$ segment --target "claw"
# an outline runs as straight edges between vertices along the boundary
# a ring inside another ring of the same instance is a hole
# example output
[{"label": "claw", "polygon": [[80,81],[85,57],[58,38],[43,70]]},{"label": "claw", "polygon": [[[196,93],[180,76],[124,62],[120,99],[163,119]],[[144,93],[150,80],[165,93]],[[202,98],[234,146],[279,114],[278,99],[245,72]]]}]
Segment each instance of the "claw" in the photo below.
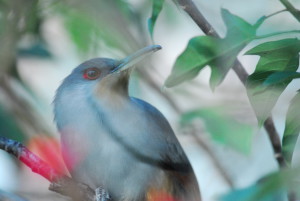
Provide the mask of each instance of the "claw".
[{"label": "claw", "polygon": [[99,187],[96,189],[95,190],[96,201],[107,201],[111,200],[111,199],[110,195],[106,192],[104,188],[100,186],[101,187]]}]

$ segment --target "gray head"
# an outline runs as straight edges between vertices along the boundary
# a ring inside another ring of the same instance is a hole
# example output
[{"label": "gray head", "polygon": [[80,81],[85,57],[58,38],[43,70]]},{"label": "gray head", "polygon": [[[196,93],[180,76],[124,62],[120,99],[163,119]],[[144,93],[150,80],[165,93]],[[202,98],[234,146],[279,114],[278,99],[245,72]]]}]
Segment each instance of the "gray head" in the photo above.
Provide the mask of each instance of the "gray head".
[{"label": "gray head", "polygon": [[[112,92],[116,92],[122,95],[127,95],[127,91],[129,75],[132,66],[144,58],[151,53],[161,49],[161,47],[157,45],[153,45],[144,48],[121,60],[115,60],[107,58],[97,58],[86,61],[73,70],[71,74],[65,79],[63,83],[57,91],[64,90],[61,88],[78,88],[81,90],[86,90],[86,88],[93,89],[97,88],[98,92],[109,93],[108,96]],[[87,93],[87,91],[84,92]]]},{"label": "gray head", "polygon": [[57,119],[58,109],[60,114],[63,113],[63,110],[69,111],[71,109],[84,107],[84,104],[88,101],[97,99],[99,103],[103,102],[107,107],[111,104],[115,105],[119,105],[122,100],[128,98],[128,83],[130,71],[132,66],[150,54],[162,48],[158,45],[153,45],[144,48],[121,60],[117,60],[106,58],[97,58],[86,61],[81,64],[72,71],[71,74],[66,77],[60,87],[58,88],[54,102],[55,109],[54,107],[55,118]]},{"label": "gray head", "polygon": [[74,69],[64,80],[62,84],[59,88],[57,94],[67,91],[76,91],[77,95],[80,94],[90,95],[96,88],[101,89],[105,88],[108,91],[114,91],[118,93],[122,88],[122,93],[126,94],[127,90],[129,74],[129,69],[119,72],[113,72],[120,63],[120,61],[107,58],[95,58],[84,62]]}]

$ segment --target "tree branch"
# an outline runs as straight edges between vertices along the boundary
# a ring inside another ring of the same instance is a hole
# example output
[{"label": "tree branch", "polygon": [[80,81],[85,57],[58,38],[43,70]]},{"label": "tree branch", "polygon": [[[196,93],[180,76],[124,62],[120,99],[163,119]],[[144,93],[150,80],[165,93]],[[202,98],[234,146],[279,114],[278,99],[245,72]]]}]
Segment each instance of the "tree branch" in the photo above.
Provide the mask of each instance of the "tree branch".
[{"label": "tree branch", "polygon": [[[193,1],[191,0],[177,0],[179,4],[182,8],[195,22],[203,32],[207,35],[216,37],[220,38],[219,34],[216,31],[197,8]],[[270,141],[271,142],[274,154],[280,168],[284,168],[287,164],[283,157],[281,147],[281,141],[279,136],[274,125],[274,123],[271,117],[269,117],[264,123],[264,127],[268,134]],[[243,84],[245,85],[248,77],[249,76],[242,64],[236,58],[236,60],[233,67],[232,68],[235,72]],[[287,0],[279,0],[282,2],[287,2]]]},{"label": "tree branch", "polygon": [[191,0],[178,0],[179,5],[182,7],[182,8],[194,21],[205,34],[210,36],[219,37],[218,33],[215,30],[205,18],[202,14],[197,8],[193,1]]},{"label": "tree branch", "polygon": [[296,9],[288,0],[280,0],[280,1],[293,16],[300,22],[300,10]]},{"label": "tree branch", "polygon": [[37,156],[20,143],[10,139],[4,137],[0,137],[0,149],[1,149],[13,155],[17,158],[34,172],[42,176],[51,182],[49,190],[53,191],[65,196],[71,197],[75,201],[96,201],[95,195],[95,191],[88,186],[84,184],[76,182],[69,177],[57,171],[51,167]]},{"label": "tree branch", "polygon": [[267,133],[269,138],[272,143],[273,150],[274,152],[274,156],[278,163],[281,168],[283,168],[287,167],[287,164],[284,158],[283,159],[282,151],[281,140],[280,140],[278,132],[277,132],[273,122],[272,117],[268,117],[266,121],[264,122],[264,126],[267,131],[268,131]]}]

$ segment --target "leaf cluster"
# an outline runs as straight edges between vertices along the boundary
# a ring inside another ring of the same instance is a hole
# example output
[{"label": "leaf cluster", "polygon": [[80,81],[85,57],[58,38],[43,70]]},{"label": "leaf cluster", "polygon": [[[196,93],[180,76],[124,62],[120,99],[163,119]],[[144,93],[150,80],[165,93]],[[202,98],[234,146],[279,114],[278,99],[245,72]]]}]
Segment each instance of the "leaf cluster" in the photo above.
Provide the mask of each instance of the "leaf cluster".
[{"label": "leaf cluster", "polygon": [[[201,35],[190,39],[185,49],[177,58],[170,75],[165,82],[165,87],[173,87],[182,83],[193,79],[207,66],[211,69],[210,82],[210,86],[213,90],[221,83],[237,61],[237,56],[251,43],[259,39],[264,39],[264,42],[247,51],[245,55],[252,55],[260,57],[253,73],[249,75],[245,84],[250,102],[256,115],[258,122],[260,128],[271,115],[273,109],[281,95],[293,80],[300,78],[300,72],[298,72],[299,64],[300,40],[297,38],[285,37],[282,39],[272,39],[272,37],[280,34],[299,33],[299,30],[293,30],[282,32],[275,32],[265,35],[258,35],[257,30],[263,24],[265,20],[284,11],[279,11],[273,14],[259,18],[255,24],[251,24],[240,17],[233,14],[226,9],[222,9],[221,12],[223,21],[226,26],[227,30],[226,34],[224,38],[219,38],[212,36]],[[252,131],[248,126],[238,123],[227,116],[223,112],[210,108],[202,108],[185,113],[182,117],[182,121],[185,125],[197,118],[202,119],[207,132],[212,136],[212,139],[227,146],[244,153],[248,153],[251,148],[251,143]],[[299,185],[299,169],[295,168],[277,172],[267,176],[251,186],[243,189],[233,191],[227,195],[220,198],[220,200],[227,201],[231,200],[248,201],[256,200],[263,201],[283,200],[288,189],[299,196],[299,189],[294,187]],[[282,142],[282,153],[286,162],[290,165],[300,131],[300,95],[299,91],[295,91],[295,95],[290,104],[287,112]],[[154,6],[149,31],[151,35],[153,32],[153,27],[159,13],[162,9],[163,0],[153,0],[153,5],[160,5],[159,9]],[[292,4],[281,1],[296,19],[300,19],[298,10],[294,8]]]}]

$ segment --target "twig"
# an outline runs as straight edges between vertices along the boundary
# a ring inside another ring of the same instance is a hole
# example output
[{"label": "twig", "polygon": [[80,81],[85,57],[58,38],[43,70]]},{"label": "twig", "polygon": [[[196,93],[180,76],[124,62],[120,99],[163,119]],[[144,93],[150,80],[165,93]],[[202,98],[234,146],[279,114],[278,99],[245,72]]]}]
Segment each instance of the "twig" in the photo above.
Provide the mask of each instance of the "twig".
[{"label": "twig", "polygon": [[[178,0],[178,2],[185,11],[195,22],[206,35],[217,37],[220,37],[213,27],[210,24],[204,17],[193,2],[192,0]],[[286,167],[286,162],[283,157],[281,149],[281,142],[278,134],[274,125],[274,123],[271,117],[270,117],[264,122],[264,127],[268,134],[273,150],[275,157],[276,158],[280,168],[282,168]],[[243,84],[245,85],[247,80],[248,74],[242,64],[236,58],[236,60],[233,67],[232,67],[235,72]],[[280,0],[284,2],[286,1],[284,0]]]},{"label": "twig", "polygon": [[272,117],[268,117],[266,121],[264,122],[264,126],[266,130],[270,132],[267,132],[270,140],[272,143],[273,148],[274,152],[274,156],[278,163],[281,168],[283,168],[287,167],[287,164],[282,154],[282,150],[281,141],[275,127],[273,122]]},{"label": "twig", "polygon": [[271,18],[272,17],[283,12],[289,11],[287,9],[283,9],[278,11],[265,16],[265,19]]},{"label": "twig", "polygon": [[279,0],[286,8],[300,23],[300,10],[296,9],[288,0]]},{"label": "twig", "polygon": [[1,149],[13,155],[17,158],[34,172],[42,176],[52,183],[49,188],[50,190],[66,196],[71,197],[75,201],[95,201],[95,191],[86,185],[81,183],[78,183],[74,181],[69,177],[57,171],[51,167],[37,156],[20,143],[10,139],[4,137],[0,137],[0,149]]}]

